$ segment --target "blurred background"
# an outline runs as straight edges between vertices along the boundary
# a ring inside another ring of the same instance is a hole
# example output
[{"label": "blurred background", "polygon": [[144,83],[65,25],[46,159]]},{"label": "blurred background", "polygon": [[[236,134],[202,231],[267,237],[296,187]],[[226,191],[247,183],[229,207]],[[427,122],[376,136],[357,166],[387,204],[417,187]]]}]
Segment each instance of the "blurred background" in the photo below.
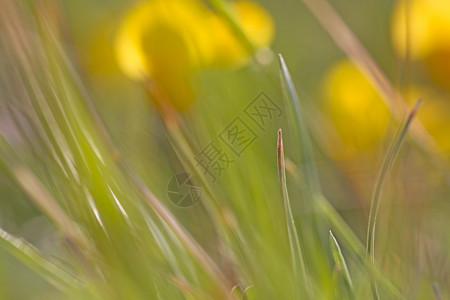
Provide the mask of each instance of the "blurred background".
[{"label": "blurred background", "polygon": [[[277,53],[283,54],[302,102],[304,118],[310,133],[323,194],[349,225],[361,241],[365,242],[370,203],[379,170],[390,144],[408,113],[404,110],[394,117],[375,84],[343,52],[300,0],[271,1],[262,0],[257,2],[273,19],[273,40],[260,49],[251,61],[195,68],[189,75],[189,99],[179,108],[175,106],[179,125],[188,138],[196,158],[201,157],[211,144],[219,145],[229,160],[225,170],[213,177],[198,163],[195,168],[209,180],[210,187],[201,186],[203,190],[212,189],[221,203],[232,211],[245,237],[255,232],[254,252],[258,250],[257,234],[277,235],[277,226],[266,222],[280,219],[283,203],[272,204],[279,191],[277,179],[276,138],[278,127],[283,129],[291,199],[302,199],[301,186],[309,182],[302,171],[288,166],[298,164],[303,145],[295,139],[288,121],[288,109],[283,101]],[[333,6],[399,93],[395,100],[405,99],[410,108],[418,98],[424,99],[416,120],[429,134],[427,141],[408,137],[387,181],[377,223],[377,251],[381,268],[409,299],[431,299],[435,293],[433,286],[440,287],[442,295],[448,295],[450,264],[449,198],[450,186],[449,165],[450,141],[450,5],[444,0],[329,0]],[[89,99],[94,105],[120,156],[143,180],[147,186],[212,256],[216,258],[217,233],[209,226],[208,205],[197,204],[183,209],[174,205],[167,192],[169,182],[175,175],[186,171],[166,130],[171,120],[143,82],[129,77],[121,63],[118,36],[132,10],[139,6],[140,1],[102,0],[61,0],[57,1],[41,1],[63,47],[79,75]],[[5,167],[0,170],[0,226],[5,230],[28,241],[47,254],[64,260],[66,256],[54,225],[38,210],[14,181]],[[5,251],[0,248],[0,295],[5,299],[45,299],[62,297],[59,292]],[[15,127],[6,104],[0,109],[0,130],[17,152],[30,152],[21,132]],[[227,146],[221,135],[237,118],[252,130],[254,139],[237,150]],[[273,110],[262,126],[247,113],[262,95]],[[294,219],[309,219],[309,208],[294,200],[292,204]],[[2,58],[2,92],[8,91],[8,58],[5,54]],[[22,1],[26,11],[33,15],[34,1]],[[179,55],[170,49],[154,55]],[[182,66],[183,57],[170,62]],[[152,45],[165,45],[155,37]],[[328,229],[325,224],[323,234],[327,239]],[[177,85],[173,89],[183,91],[184,86]],[[276,205],[272,212],[266,208]]]}]

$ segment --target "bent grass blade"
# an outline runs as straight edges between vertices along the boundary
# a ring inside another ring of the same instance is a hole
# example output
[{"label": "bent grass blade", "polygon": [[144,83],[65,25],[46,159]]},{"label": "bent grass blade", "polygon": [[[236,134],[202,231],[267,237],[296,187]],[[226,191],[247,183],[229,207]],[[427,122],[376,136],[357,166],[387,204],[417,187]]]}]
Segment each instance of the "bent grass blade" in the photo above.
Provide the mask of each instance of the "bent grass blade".
[{"label": "bent grass blade", "polygon": [[57,288],[63,291],[79,288],[82,286],[83,282],[64,266],[60,264],[41,253],[38,249],[21,238],[12,235],[0,228],[0,246],[6,250],[16,258],[38,274],[47,281]]},{"label": "bent grass blade", "polygon": [[351,293],[353,294],[354,288],[353,290],[353,285],[351,277],[345,260],[340,247],[338,243],[331,230],[329,232],[330,246],[333,258],[336,266],[339,272],[343,274],[346,282]]}]

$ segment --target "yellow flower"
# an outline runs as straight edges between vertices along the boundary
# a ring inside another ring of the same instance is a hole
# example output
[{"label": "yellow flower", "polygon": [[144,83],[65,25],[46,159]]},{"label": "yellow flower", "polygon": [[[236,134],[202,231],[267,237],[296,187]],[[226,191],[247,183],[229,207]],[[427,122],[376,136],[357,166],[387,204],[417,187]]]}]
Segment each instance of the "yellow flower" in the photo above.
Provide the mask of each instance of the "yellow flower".
[{"label": "yellow flower", "polygon": [[447,93],[426,87],[413,86],[409,91],[410,103],[416,99],[420,98],[424,99],[424,101],[420,108],[417,116],[418,118],[433,137],[438,147],[445,153],[450,154],[450,105],[449,96]]},{"label": "yellow flower", "polygon": [[[323,79],[323,110],[332,123],[342,141],[343,149],[338,149],[335,144],[330,152],[335,158],[344,159],[372,153],[379,150],[379,146],[383,141],[391,114],[373,86],[352,62],[346,59],[338,62],[332,66]],[[449,95],[443,91],[439,92],[434,89],[417,86],[412,86],[405,97],[410,104],[419,98],[425,99],[418,113],[418,118],[433,137],[440,148],[447,153],[450,153],[450,106]]]},{"label": "yellow flower", "polygon": [[[210,64],[218,66],[226,66],[241,65],[247,63],[249,58],[249,53],[241,43],[225,21],[212,13],[207,21],[211,34],[215,37],[212,41],[214,49],[214,57]],[[241,27],[248,38],[256,48],[261,48],[267,46],[271,43],[274,33],[274,25],[270,15],[257,4],[250,1],[238,1],[231,3],[234,12]]]},{"label": "yellow flower", "polygon": [[408,52],[412,60],[419,60],[424,61],[429,71],[431,77],[439,84],[450,89],[450,79],[448,75],[450,71],[450,1],[446,0],[403,0],[398,2],[394,10],[392,20],[392,35],[394,47],[400,55],[406,56]]},{"label": "yellow flower", "polygon": [[[247,62],[251,54],[244,47],[224,20],[197,0],[151,0],[140,3],[128,13],[120,27],[116,41],[116,55],[120,67],[129,78],[143,82],[151,82],[155,84],[175,108],[180,109],[186,108],[195,97],[192,85],[192,73],[202,68],[218,66],[234,66]],[[269,14],[262,8],[253,2],[245,1],[237,1],[231,7],[236,19],[251,42],[257,47],[269,46],[273,36],[273,23]]]},{"label": "yellow flower", "polygon": [[350,60],[345,59],[334,64],[324,77],[322,85],[323,95],[323,107],[325,114],[329,117],[340,138],[345,149],[333,149],[332,152],[336,157],[343,158],[348,158],[356,155],[367,154],[374,150],[383,138],[390,116],[388,109],[374,87]]}]

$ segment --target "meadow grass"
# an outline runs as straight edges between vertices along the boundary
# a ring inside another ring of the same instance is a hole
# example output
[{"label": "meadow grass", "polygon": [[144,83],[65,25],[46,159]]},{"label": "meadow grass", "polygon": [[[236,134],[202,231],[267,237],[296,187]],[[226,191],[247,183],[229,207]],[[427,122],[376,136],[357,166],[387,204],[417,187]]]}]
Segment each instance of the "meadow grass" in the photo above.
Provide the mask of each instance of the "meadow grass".
[{"label": "meadow grass", "polygon": [[[0,246],[53,286],[47,296],[51,298],[74,299],[361,299],[369,297],[381,299],[442,299],[449,291],[441,288],[436,278],[424,278],[411,262],[394,255],[406,271],[387,268],[374,252],[383,250],[376,245],[375,232],[386,185],[391,184],[389,175],[411,128],[414,146],[431,153],[428,136],[413,119],[417,106],[407,116],[404,103],[392,112],[402,123],[388,150],[375,182],[368,221],[367,241],[357,233],[362,231],[348,222],[328,199],[327,186],[316,166],[318,151],[315,137],[310,134],[306,96],[294,83],[282,55],[265,72],[248,68],[237,72],[225,87],[217,82],[214,71],[199,79],[207,83],[194,110],[184,115],[168,107],[164,114],[141,112],[144,119],[155,119],[154,133],[148,135],[145,128],[129,134],[140,143],[131,147],[115,136],[86,90],[79,72],[74,66],[44,6],[20,5],[14,1],[0,0],[0,43],[1,107],[14,130],[0,132],[0,160],[2,171],[31,203],[52,223],[58,243],[57,258],[3,228],[0,232]],[[225,148],[219,134],[237,117],[246,120],[257,136],[254,143],[234,158],[230,168],[214,181],[195,158],[211,140]],[[345,52],[354,59],[378,85],[387,101],[393,101],[396,91],[355,38],[345,39],[340,35],[353,36],[326,2],[320,1],[327,9],[321,13],[317,8],[318,2],[304,0]],[[194,174],[196,185],[201,187],[201,200],[190,208],[178,208],[167,198],[167,181],[180,171]],[[275,100],[283,114],[262,130],[245,117],[245,106],[263,90]],[[226,18],[249,49],[253,48],[226,8],[226,1],[210,1]],[[413,293],[410,272],[419,279],[421,286]],[[0,293],[7,300],[11,294]]]}]

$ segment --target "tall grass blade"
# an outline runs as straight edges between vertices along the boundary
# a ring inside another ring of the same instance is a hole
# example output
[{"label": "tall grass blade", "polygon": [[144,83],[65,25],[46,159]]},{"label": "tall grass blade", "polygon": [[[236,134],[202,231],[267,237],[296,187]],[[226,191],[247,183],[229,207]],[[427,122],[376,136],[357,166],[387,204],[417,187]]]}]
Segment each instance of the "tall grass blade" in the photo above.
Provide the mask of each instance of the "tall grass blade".
[{"label": "tall grass blade", "polygon": [[301,250],[300,243],[293,216],[287,188],[286,180],[285,163],[283,144],[282,134],[282,130],[280,128],[278,131],[277,148],[277,156],[278,174],[285,208],[287,227],[288,233],[291,252],[291,257],[295,274],[301,278],[305,283],[308,277],[303,255]]},{"label": "tall grass blade", "polygon": [[311,141],[309,137],[308,130],[304,121],[303,114],[299,103],[299,98],[283,56],[279,53],[281,80],[284,92],[286,92],[287,103],[293,119],[295,123],[294,126],[297,134],[301,143],[301,159],[304,166],[305,180],[306,185],[308,186],[314,196],[321,195],[321,190],[319,181],[317,171],[314,165],[314,158]]},{"label": "tall grass blade", "polygon": [[326,257],[325,252],[316,251],[317,247],[327,247],[327,240],[325,235],[327,228],[326,221],[317,209],[317,199],[323,199],[321,187],[317,170],[315,164],[315,159],[313,151],[312,144],[301,106],[300,100],[294,85],[289,71],[282,55],[279,54],[281,82],[286,105],[287,117],[291,129],[299,145],[297,159],[298,157],[298,168],[304,176],[304,188],[300,188],[302,200],[299,204],[304,213],[304,217],[300,223],[301,241],[304,248],[304,253],[307,258],[306,265],[319,272],[327,272],[330,267],[329,262]]},{"label": "tall grass blade", "polygon": [[[377,217],[381,199],[383,194],[384,188],[395,160],[398,155],[400,148],[403,144],[406,138],[411,122],[416,114],[421,102],[420,98],[415,104],[395,139],[393,141],[390,147],[380,170],[373,194],[369,216],[366,246],[366,253],[370,257],[372,264],[375,264],[375,236]],[[372,287],[374,298],[380,299],[376,283],[373,280]]]},{"label": "tall grass blade", "polygon": [[0,228],[0,247],[6,250],[16,258],[57,288],[63,291],[68,291],[68,290],[81,287],[82,281],[79,279],[70,271],[64,266],[56,261],[51,259],[42,253],[36,248],[22,239],[12,235]]},{"label": "tall grass blade", "polygon": [[56,225],[65,236],[71,246],[76,254],[80,255],[86,251],[90,252],[90,255],[94,254],[95,250],[93,246],[71,219],[67,215],[57,202],[44,187],[33,173],[23,166],[11,167],[11,171],[14,178],[18,184],[40,210],[45,213],[50,220]]},{"label": "tall grass blade", "polygon": [[[316,199],[318,209],[323,216],[326,217],[336,230],[342,237],[343,241],[347,247],[352,250],[352,252],[367,269],[379,282],[383,286],[384,290],[388,291],[391,295],[397,299],[402,299],[404,298],[397,288],[389,281],[378,267],[372,264],[366,253],[365,246],[342,217],[323,195]],[[299,173],[295,166],[290,170]]]},{"label": "tall grass blade", "polygon": [[372,262],[375,260],[374,248],[375,244],[375,233],[377,217],[381,198],[383,194],[384,188],[395,160],[398,155],[399,151],[405,140],[412,121],[422,101],[419,99],[415,104],[401,128],[398,134],[391,144],[385,158],[379,173],[377,181],[374,189],[369,216],[368,229],[366,247],[367,254],[371,256]]},{"label": "tall grass blade", "polygon": [[173,232],[190,253],[204,269],[212,279],[214,279],[222,293],[223,299],[234,299],[230,293],[233,287],[227,278],[209,255],[185,229],[176,219],[161,203],[156,197],[142,182],[135,174],[128,170],[131,179],[147,199],[149,204],[156,213]]},{"label": "tall grass blade", "polygon": [[[282,55],[279,54],[281,68],[282,84],[287,95],[289,108],[295,121],[297,133],[302,144],[302,150],[301,157],[304,167],[302,171],[305,175],[305,184],[309,187],[314,203],[322,215],[326,217],[336,228],[342,235],[347,243],[374,275],[383,285],[388,292],[400,299],[401,295],[396,287],[384,277],[381,271],[372,266],[366,259],[363,244],[345,222],[328,201],[322,194],[321,188],[316,169],[313,164],[314,158],[310,141],[307,129],[302,117],[302,112],[299,103],[299,99],[288,69]],[[299,167],[297,172],[301,172]]]},{"label": "tall grass blade", "polygon": [[310,187],[315,206],[319,209],[320,213],[330,221],[342,235],[347,243],[358,256],[374,277],[378,279],[385,289],[393,296],[397,298],[402,298],[401,294],[395,286],[390,281],[386,279],[382,272],[370,263],[367,259],[364,250],[364,245],[357,237],[328,201],[322,194],[317,172],[313,164],[314,159],[312,151],[311,144],[306,126],[303,120],[298,97],[287,67],[281,54],[279,54],[282,76],[282,83],[289,99],[289,104],[291,109],[294,113],[293,117],[295,118],[298,132],[303,147],[302,158],[305,164],[304,172],[306,185]]}]

